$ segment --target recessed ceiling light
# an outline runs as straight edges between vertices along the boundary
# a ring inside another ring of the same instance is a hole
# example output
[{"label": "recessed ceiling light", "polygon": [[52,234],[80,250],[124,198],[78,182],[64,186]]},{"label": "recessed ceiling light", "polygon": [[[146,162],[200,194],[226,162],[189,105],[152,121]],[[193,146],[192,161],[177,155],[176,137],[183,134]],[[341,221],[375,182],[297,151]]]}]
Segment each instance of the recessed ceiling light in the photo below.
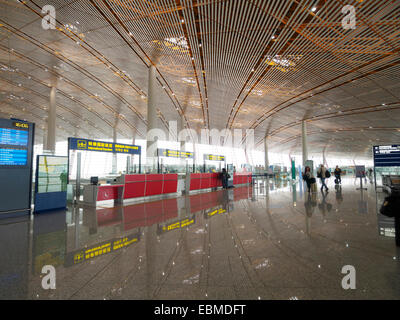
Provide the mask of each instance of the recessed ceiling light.
[{"label": "recessed ceiling light", "polygon": [[314,7],[310,10],[313,12],[315,12],[317,9],[318,8]]}]

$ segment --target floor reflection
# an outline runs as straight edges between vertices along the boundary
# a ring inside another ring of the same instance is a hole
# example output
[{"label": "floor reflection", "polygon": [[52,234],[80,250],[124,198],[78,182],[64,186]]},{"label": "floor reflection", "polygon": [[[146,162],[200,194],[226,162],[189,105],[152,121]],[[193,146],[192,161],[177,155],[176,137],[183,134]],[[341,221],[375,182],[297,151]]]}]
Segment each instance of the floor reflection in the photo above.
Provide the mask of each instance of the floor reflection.
[{"label": "floor reflection", "polygon": [[[33,219],[25,218],[0,222],[1,252],[5,258],[0,261],[0,298],[31,299],[259,299],[288,299],[295,296],[300,299],[371,299],[400,298],[400,276],[397,251],[392,236],[393,221],[376,213],[375,207],[385,197],[371,185],[364,191],[356,190],[359,182],[351,178],[344,178],[342,185],[329,186],[330,192],[309,193],[301,181],[284,181],[269,179],[257,179],[252,187],[244,187],[114,207],[103,206],[97,208],[81,206],[70,207],[65,211],[36,215]],[[341,267],[346,264],[354,265],[357,270],[358,290],[347,291],[341,288]],[[46,265],[54,265],[57,273],[57,290],[45,290],[41,288],[42,268]]]}]

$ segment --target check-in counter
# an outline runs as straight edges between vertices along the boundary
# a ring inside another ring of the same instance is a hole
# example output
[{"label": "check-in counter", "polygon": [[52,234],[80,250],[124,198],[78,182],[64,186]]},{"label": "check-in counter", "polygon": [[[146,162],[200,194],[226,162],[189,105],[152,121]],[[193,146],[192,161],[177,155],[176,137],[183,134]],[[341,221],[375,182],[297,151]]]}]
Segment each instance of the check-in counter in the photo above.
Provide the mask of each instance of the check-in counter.
[{"label": "check-in counter", "polygon": [[[220,173],[191,173],[186,176],[185,185],[185,189],[187,193],[191,191],[210,189],[222,187],[222,181],[220,177]],[[251,184],[252,180],[252,173],[245,172],[243,173],[234,173],[233,178],[233,184],[237,186],[242,185]]]},{"label": "check-in counter", "polygon": [[187,193],[191,191],[208,189],[222,187],[222,182],[220,178],[219,177],[219,173],[191,173],[186,176],[185,187]]},{"label": "check-in counter", "polygon": [[[178,174],[129,174],[118,177],[115,182],[117,184],[107,185],[84,185],[84,203],[90,205],[96,205],[98,201],[113,200],[120,203],[126,199],[134,199],[174,193],[185,190],[187,194],[191,191],[205,190],[210,189],[215,189],[222,186],[222,182],[218,173],[192,173],[178,178]],[[252,180],[252,173],[235,173],[233,177],[233,182],[235,186],[250,184]]]},{"label": "check-in counter", "polygon": [[251,184],[252,180],[252,173],[247,172],[244,172],[240,173],[234,173],[233,178],[233,183],[234,185],[238,185]]},{"label": "check-in counter", "polygon": [[96,205],[98,201],[113,200],[120,202],[126,199],[140,198],[165,194],[175,193],[177,192],[178,178],[178,174],[130,174],[126,175],[122,175],[116,179],[116,184],[110,185],[84,185],[84,203],[88,205]]},{"label": "check-in counter", "polygon": [[124,186],[120,184],[116,185],[85,185],[84,188],[84,195],[83,193],[84,204],[91,205],[95,206],[97,202],[101,201],[112,200],[118,200],[119,194],[123,191]]}]

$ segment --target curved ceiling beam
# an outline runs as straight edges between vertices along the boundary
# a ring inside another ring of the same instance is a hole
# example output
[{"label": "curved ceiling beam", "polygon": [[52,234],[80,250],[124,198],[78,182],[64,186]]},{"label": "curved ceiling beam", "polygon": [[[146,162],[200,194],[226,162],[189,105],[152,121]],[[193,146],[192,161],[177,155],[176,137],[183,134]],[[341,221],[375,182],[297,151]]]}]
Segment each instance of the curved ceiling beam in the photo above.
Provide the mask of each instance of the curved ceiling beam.
[{"label": "curved ceiling beam", "polygon": [[[1,27],[6,29],[10,32],[15,34],[20,37],[26,40],[60,60],[67,64],[76,70],[80,72],[98,84],[113,95],[119,100],[126,104],[126,100],[100,79],[89,72],[78,64],[72,61],[60,53],[56,53],[55,50],[45,45],[39,41],[31,37],[25,33],[11,26],[1,19],[0,18],[0,23],[2,23]],[[110,106],[106,106],[111,109],[114,114],[119,114]],[[143,136],[143,134],[138,131],[139,135]],[[130,123],[129,125],[134,129]]]},{"label": "curved ceiling beam", "polygon": [[[175,109],[178,108],[184,116],[184,112],[175,94],[166,80],[160,71],[152,60],[147,54],[144,49],[140,46],[139,42],[136,40],[122,21],[106,1],[102,0],[103,3],[118,22],[119,24],[130,37],[135,44],[141,51],[148,61],[147,64],[144,59],[140,56],[130,43],[126,39],[118,29],[107,17],[101,9],[93,0],[89,0],[93,6],[102,16],[117,33],[121,38],[129,47],[142,61],[148,68],[150,64],[153,65],[165,84],[164,89],[168,93],[165,87],[166,85],[170,91],[172,96],[175,98],[175,102],[177,103],[178,107],[174,103]],[[187,120],[185,116],[184,117],[188,127],[190,128],[189,122]]]}]

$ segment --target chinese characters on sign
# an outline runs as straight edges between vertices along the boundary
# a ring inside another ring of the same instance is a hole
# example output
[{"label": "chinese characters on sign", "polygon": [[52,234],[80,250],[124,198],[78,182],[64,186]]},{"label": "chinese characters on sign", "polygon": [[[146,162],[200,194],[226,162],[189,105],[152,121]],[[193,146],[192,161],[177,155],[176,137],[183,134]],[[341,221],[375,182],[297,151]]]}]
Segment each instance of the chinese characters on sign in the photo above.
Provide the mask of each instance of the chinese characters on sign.
[{"label": "chinese characters on sign", "polygon": [[84,139],[76,138],[69,138],[69,149],[72,150],[95,151],[104,152],[118,153],[137,154],[141,154],[141,147],[139,146],[116,143],[100,141]]}]

